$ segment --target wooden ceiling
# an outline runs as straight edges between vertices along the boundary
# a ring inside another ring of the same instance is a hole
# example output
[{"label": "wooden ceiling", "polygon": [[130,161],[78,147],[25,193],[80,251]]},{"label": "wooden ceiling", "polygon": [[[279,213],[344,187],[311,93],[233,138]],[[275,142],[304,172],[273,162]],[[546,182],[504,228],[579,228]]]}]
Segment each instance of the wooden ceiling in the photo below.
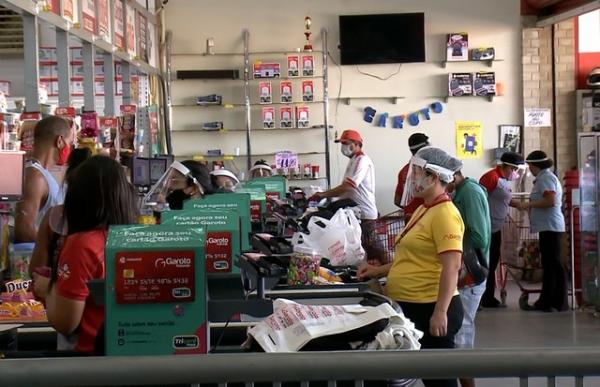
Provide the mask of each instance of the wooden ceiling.
[{"label": "wooden ceiling", "polygon": [[542,18],[552,16],[586,4],[591,2],[591,0],[521,0],[521,15],[534,15]]}]

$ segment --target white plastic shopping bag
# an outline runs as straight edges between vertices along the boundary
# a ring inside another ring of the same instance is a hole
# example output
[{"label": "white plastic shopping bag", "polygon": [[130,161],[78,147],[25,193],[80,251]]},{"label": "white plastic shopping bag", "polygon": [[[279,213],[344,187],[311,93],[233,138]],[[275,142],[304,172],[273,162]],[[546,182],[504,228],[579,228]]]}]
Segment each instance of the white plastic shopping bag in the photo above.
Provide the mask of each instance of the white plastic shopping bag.
[{"label": "white plastic shopping bag", "polygon": [[346,209],[339,209],[330,220],[316,216],[311,217],[307,226],[309,234],[299,233],[295,233],[292,243],[295,245],[301,244],[312,249],[320,255],[330,260],[331,264],[335,266],[354,265],[360,264],[365,259],[365,252],[361,243],[361,230],[359,222],[352,210]]}]

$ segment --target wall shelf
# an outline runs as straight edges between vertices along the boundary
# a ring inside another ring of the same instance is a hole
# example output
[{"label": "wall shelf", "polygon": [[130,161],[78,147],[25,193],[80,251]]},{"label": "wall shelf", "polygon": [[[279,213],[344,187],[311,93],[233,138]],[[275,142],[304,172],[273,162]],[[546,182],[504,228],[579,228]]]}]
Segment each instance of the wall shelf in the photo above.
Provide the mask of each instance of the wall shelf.
[{"label": "wall shelf", "polygon": [[[246,107],[246,104],[239,103],[229,104],[225,103],[220,105],[215,104],[213,105],[207,105],[185,104],[172,104],[171,107],[178,108],[195,108],[193,107],[202,108],[222,108],[227,109],[238,108],[242,108]],[[267,104],[254,103],[250,103],[250,106],[258,106],[267,107],[271,105],[293,105],[316,104],[321,104],[325,101],[319,100],[317,101],[303,101],[281,102],[274,102]]]},{"label": "wall shelf", "polygon": [[[258,82],[277,81],[288,80],[288,81],[300,79],[318,79],[323,78],[323,75],[314,75],[312,76],[307,76],[285,77],[259,78],[249,78],[248,81],[251,82]],[[172,79],[173,82],[192,81],[226,81],[245,82],[244,78],[191,78],[181,79],[176,78]]]},{"label": "wall shelf", "polygon": [[493,102],[494,98],[498,97],[497,95],[479,96],[475,95],[457,96],[451,96],[445,95],[447,96],[434,97],[437,98],[443,98],[445,102],[445,103],[449,103],[449,101],[453,99],[474,98],[486,99],[489,102]]},{"label": "wall shelf", "polygon": [[447,60],[439,62],[442,67],[446,68],[448,64],[463,63],[483,63],[487,64],[488,67],[492,67],[494,62],[502,62],[505,60],[501,59],[494,59],[490,60],[479,60],[455,61],[447,61]]},{"label": "wall shelf", "polygon": [[[288,50],[290,51],[251,51],[247,53],[251,56],[264,55],[289,55],[296,54],[300,55],[317,54],[321,54],[324,52],[322,50],[302,51]],[[244,56],[244,52],[219,52],[209,53],[203,52],[205,53],[172,53],[171,56],[200,56],[204,57],[221,56]]]},{"label": "wall shelf", "polygon": [[[221,133],[221,134],[229,132],[246,132],[246,129],[231,129],[213,130],[191,129],[181,129],[179,130],[173,130],[172,133]],[[273,131],[293,131],[316,130],[321,130],[324,128],[321,124],[320,126],[316,126],[305,128],[253,128],[249,131],[266,131],[264,132]]]},{"label": "wall shelf", "polygon": [[[222,158],[226,160],[232,160],[236,158],[245,158],[249,156],[245,154],[235,155],[220,154],[222,155],[195,154],[197,155],[186,155],[176,156],[177,158],[184,159],[182,158],[189,159],[200,160],[207,159]],[[326,152],[293,152],[300,156],[322,155]],[[276,155],[275,151],[270,153],[254,153],[249,157],[259,157],[274,156]]]},{"label": "wall shelf", "polygon": [[352,97],[341,97],[337,98],[333,97],[329,99],[338,99],[342,101],[347,105],[351,105],[352,100],[369,99],[383,99],[391,101],[391,103],[395,104],[399,104],[399,100],[407,99],[406,98],[405,96],[356,96]]}]

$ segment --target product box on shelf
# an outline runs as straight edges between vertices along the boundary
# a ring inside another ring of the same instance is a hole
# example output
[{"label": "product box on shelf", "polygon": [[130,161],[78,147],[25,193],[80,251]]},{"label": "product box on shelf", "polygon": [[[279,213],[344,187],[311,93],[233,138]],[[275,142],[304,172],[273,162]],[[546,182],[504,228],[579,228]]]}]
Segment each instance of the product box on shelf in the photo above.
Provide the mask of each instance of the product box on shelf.
[{"label": "product box on shelf", "polygon": [[204,198],[187,200],[184,204],[183,210],[200,210],[213,209],[234,211],[239,216],[241,224],[241,245],[242,250],[246,250],[250,249],[250,239],[249,239],[251,230],[250,213],[250,195],[246,193],[241,193],[238,192],[215,195],[209,195]]},{"label": "product box on shelf", "polygon": [[282,103],[291,103],[293,98],[293,85],[291,81],[281,81],[280,84],[280,99]]},{"label": "product box on shelf", "polygon": [[71,95],[76,96],[83,96],[84,92],[84,84],[83,77],[72,77],[71,80]]},{"label": "product box on shelf", "polygon": [[303,97],[302,98],[304,102],[310,102],[314,101],[314,84],[312,80],[304,80],[306,81],[302,81],[302,93]]},{"label": "product box on shelf", "polygon": [[312,55],[302,55],[302,75],[305,76],[313,76],[314,74],[314,56]]},{"label": "product box on shelf", "polygon": [[272,87],[271,82],[260,82],[259,85],[259,103],[262,104],[271,104],[272,102]]},{"label": "product box on shelf", "polygon": [[73,62],[79,62],[83,61],[83,56],[82,47],[71,47],[69,48],[70,52],[70,60]]},{"label": "product box on shelf", "polygon": [[163,212],[161,216],[161,225],[169,225],[195,227],[200,226],[206,230],[206,242],[205,246],[206,262],[205,269],[207,273],[239,273],[239,268],[236,264],[236,260],[241,251],[240,236],[240,217],[233,211],[227,210],[205,209],[203,210],[183,210],[179,211],[175,210]]},{"label": "product box on shelf", "polygon": [[72,23],[78,23],[78,0],[62,0],[62,5],[61,12],[61,16]]},{"label": "product box on shelf", "polygon": [[298,77],[299,75],[299,55],[288,55],[287,60],[287,65],[288,77]]},{"label": "product box on shelf", "polygon": [[275,127],[275,109],[272,107],[263,107],[262,110],[262,124],[264,129],[271,129]]},{"label": "product box on shelf", "polygon": [[114,19],[113,17],[114,25],[114,43],[117,48],[121,51],[125,49],[124,23],[123,0],[113,0],[113,5]]},{"label": "product box on shelf", "polygon": [[97,12],[97,23],[96,27],[98,36],[99,36],[104,40],[111,43],[111,26],[109,18],[110,11],[109,8],[109,0],[96,0]]},{"label": "product box on shelf", "polygon": [[447,61],[468,61],[468,33],[453,33],[447,35]]},{"label": "product box on shelf", "polygon": [[280,128],[293,128],[294,126],[294,118],[293,107],[289,106],[285,106],[280,108]]},{"label": "product box on shelf", "polygon": [[471,59],[474,61],[480,61],[493,60],[495,57],[495,49],[492,47],[489,47],[485,48],[474,48],[471,52]]},{"label": "product box on shelf", "polygon": [[74,77],[82,77],[84,76],[83,63],[81,62],[72,61],[71,64],[71,76]]},{"label": "product box on shelf", "polygon": [[310,126],[309,111],[309,107],[307,106],[297,106],[296,109],[296,115],[297,127],[300,128],[307,128]]},{"label": "product box on shelf", "polygon": [[58,79],[53,77],[49,78],[40,78],[40,85],[45,88],[48,94],[48,96],[57,96],[58,94]]},{"label": "product box on shelf", "polygon": [[137,39],[136,30],[136,12],[134,8],[127,2],[125,2],[126,16],[125,20],[126,30],[126,39],[127,53],[133,57],[137,57],[137,47],[136,43]]},{"label": "product box on shelf", "polygon": [[260,78],[271,78],[280,77],[280,67],[281,67],[279,63],[269,63],[257,62],[253,64],[253,76],[255,79]]},{"label": "product box on shelf", "polygon": [[55,62],[57,59],[56,52],[56,48],[54,47],[39,47],[38,52],[38,60],[41,62],[48,61]]},{"label": "product box on shelf", "polygon": [[464,96],[471,95],[473,90],[473,73],[450,73],[448,85],[449,85],[449,96]]},{"label": "product box on shelf", "polygon": [[39,65],[39,77],[42,78],[48,78],[57,77],[58,75],[58,65],[54,62],[41,62]]},{"label": "product box on shelf", "polygon": [[106,248],[106,284],[104,292],[105,310],[106,353],[110,356],[203,354],[208,352],[209,343],[206,307],[205,230],[201,227],[161,225],[157,226],[119,226],[110,228]]},{"label": "product box on shelf", "polygon": [[495,72],[478,72],[474,74],[473,85],[473,95],[482,96],[491,96],[496,95],[496,87]]},{"label": "product box on shelf", "polygon": [[82,20],[81,22],[83,29],[93,34],[97,34],[97,29],[96,22],[97,18],[96,7],[96,0],[81,0],[81,16]]},{"label": "product box on shelf", "polygon": [[104,78],[96,78],[94,83],[95,87],[95,95],[98,96],[104,96],[105,94]]}]

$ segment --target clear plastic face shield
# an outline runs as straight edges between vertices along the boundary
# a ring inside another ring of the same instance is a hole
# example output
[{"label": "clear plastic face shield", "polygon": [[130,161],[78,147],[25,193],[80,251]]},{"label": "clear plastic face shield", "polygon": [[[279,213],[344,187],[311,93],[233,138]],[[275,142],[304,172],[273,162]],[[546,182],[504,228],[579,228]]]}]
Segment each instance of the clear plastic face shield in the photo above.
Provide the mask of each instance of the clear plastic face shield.
[{"label": "clear plastic face shield", "polygon": [[271,177],[272,175],[272,170],[270,166],[260,164],[253,166],[250,170],[250,177],[251,179],[256,178]]},{"label": "clear plastic face shield", "polygon": [[210,173],[217,188],[224,192],[235,192],[237,188],[241,185],[239,179],[231,171],[224,169],[215,170]]},{"label": "clear plastic face shield", "polygon": [[176,193],[183,197],[190,198],[196,192],[203,196],[204,190],[187,167],[178,161],[174,161],[165,172],[144,198],[142,202],[142,208],[151,208],[155,211],[163,211],[170,208],[170,199]]},{"label": "clear plastic face shield", "polygon": [[413,156],[410,162],[409,171],[401,202],[401,206],[406,206],[416,197],[422,197],[423,193],[428,190],[432,184],[428,183],[427,179],[432,174],[437,175],[442,182],[451,183],[454,179],[454,172],[446,168],[426,162],[428,161],[418,156]]}]

